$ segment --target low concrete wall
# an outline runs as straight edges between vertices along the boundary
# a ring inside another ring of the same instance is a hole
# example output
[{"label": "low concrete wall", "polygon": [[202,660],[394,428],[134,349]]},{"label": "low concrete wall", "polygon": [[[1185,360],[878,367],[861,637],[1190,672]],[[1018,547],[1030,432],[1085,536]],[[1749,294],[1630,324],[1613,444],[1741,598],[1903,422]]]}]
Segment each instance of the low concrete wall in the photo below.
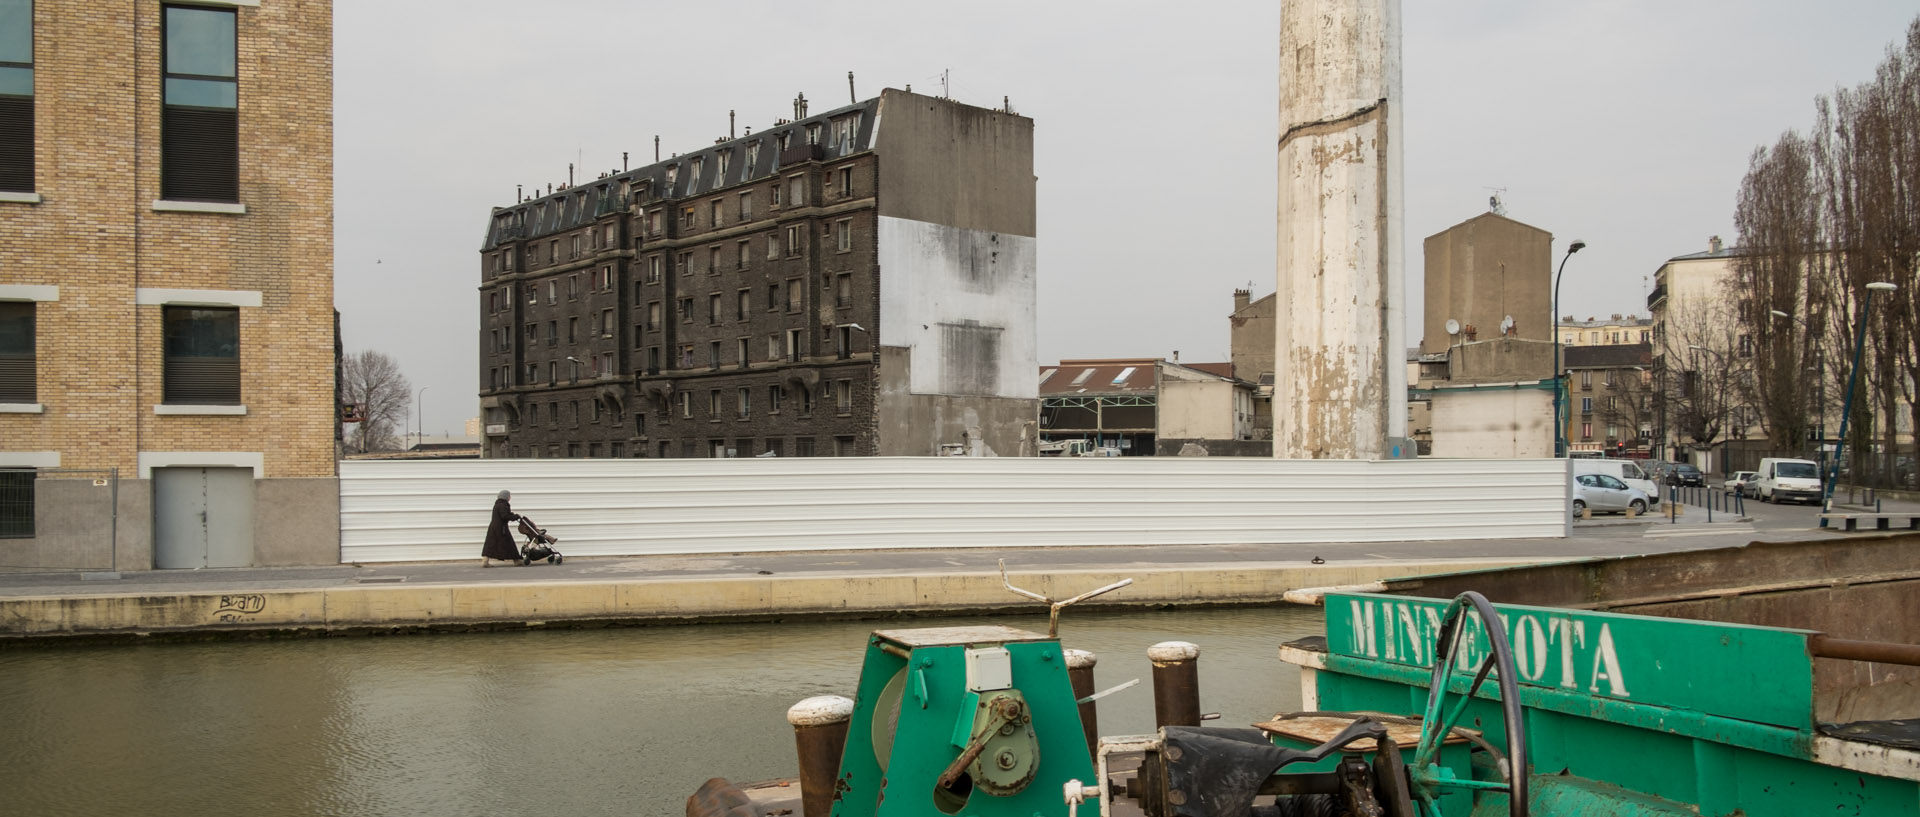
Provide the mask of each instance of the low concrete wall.
[{"label": "low concrete wall", "polygon": [[1271,457],[1272,440],[1184,439],[1160,437],[1155,440],[1155,455],[1162,456],[1255,457],[1260,458]]},{"label": "low concrete wall", "polygon": [[[386,585],[252,592],[20,597],[0,599],[0,637],[20,637],[276,630],[314,631],[662,620],[717,619],[961,611],[1012,608],[1029,609],[1044,619],[1045,610],[1005,591],[997,572],[930,575],[848,574],[769,578],[755,576],[589,582],[404,586]],[[1059,599],[1126,578],[1136,583],[1099,598],[1099,606],[1186,605],[1280,602],[1285,591],[1303,587],[1354,584],[1429,572],[1483,569],[1514,564],[1515,560],[1440,560],[1417,562],[1364,561],[1308,566],[1235,563],[1199,564],[1159,570],[1095,569],[1012,575],[1015,584]]]},{"label": "low concrete wall", "polygon": [[91,473],[47,473],[34,480],[34,537],[0,539],[0,571],[31,570],[112,570],[115,519],[113,482],[104,471],[95,476]]},{"label": "low concrete wall", "polygon": [[338,478],[265,478],[256,482],[254,529],[255,564],[259,566],[337,565],[339,556],[340,500]]}]

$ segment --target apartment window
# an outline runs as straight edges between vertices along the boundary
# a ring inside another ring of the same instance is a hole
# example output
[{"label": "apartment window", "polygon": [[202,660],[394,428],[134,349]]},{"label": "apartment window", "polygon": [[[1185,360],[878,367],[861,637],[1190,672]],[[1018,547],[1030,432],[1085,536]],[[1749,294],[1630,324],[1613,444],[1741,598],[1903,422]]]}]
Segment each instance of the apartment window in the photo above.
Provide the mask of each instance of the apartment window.
[{"label": "apartment window", "polygon": [[795,457],[811,457],[815,456],[815,440],[811,437],[797,437],[795,440]]},{"label": "apartment window", "polygon": [[1615,344],[1620,344],[1620,332],[1609,332],[1610,343]]},{"label": "apartment window", "polygon": [[692,368],[694,365],[694,346],[691,344],[684,344],[680,346],[679,368]]},{"label": "apartment window", "polygon": [[548,241],[548,253],[547,260],[548,264],[553,264],[558,262],[558,239]]},{"label": "apartment window", "polygon": [[1639,343],[1649,343],[1650,341],[1651,332],[1647,330],[1641,330],[1639,334]]},{"label": "apartment window", "polygon": [[0,403],[37,403],[36,306],[35,302],[0,302]]},{"label": "apartment window", "polygon": [[852,250],[851,235],[851,219],[842,219],[835,222],[834,229],[837,252],[848,252]]},{"label": "apartment window", "polygon": [[570,426],[577,428],[580,424],[580,413],[579,400],[569,401],[569,410]]},{"label": "apartment window", "polygon": [[796,175],[790,177],[787,184],[789,205],[797,207],[805,204],[805,188],[804,177]]},{"label": "apartment window", "polygon": [[613,279],[612,268],[609,266],[604,266],[600,269],[598,287],[603,292],[611,291],[613,288]]},{"label": "apartment window", "polygon": [[602,309],[599,332],[604,337],[611,337],[614,333],[615,326],[614,317],[614,310],[611,308]]},{"label": "apartment window", "polygon": [[717,389],[709,390],[708,413],[709,418],[716,420],[721,416],[722,410],[722,404],[721,391]]},{"label": "apartment window", "polygon": [[812,391],[801,385],[799,395],[800,401],[799,410],[799,414],[803,417],[811,416],[814,405],[814,395]]},{"label": "apartment window", "polygon": [[660,351],[660,347],[655,346],[647,348],[647,375],[658,374],[661,366]]},{"label": "apartment window", "polygon": [[721,368],[721,342],[716,340],[709,342],[709,364],[708,368],[712,370],[717,370]]},{"label": "apartment window", "polygon": [[783,453],[783,441],[778,438],[768,438],[765,442],[765,450],[770,457],[780,457]]},{"label": "apartment window", "polygon": [[682,323],[691,323],[693,319],[693,299],[689,297],[680,299],[679,304],[679,316]]},{"label": "apartment window", "polygon": [[[32,0],[0,0],[0,190],[22,192],[34,191],[35,129]],[[29,479],[27,497],[31,500],[31,484]],[[29,516],[27,536],[31,534],[31,520]]]},{"label": "apartment window", "polygon": [[782,385],[775,384],[768,387],[768,412],[771,414],[778,414],[784,397],[784,389]]},{"label": "apartment window", "polygon": [[238,202],[238,129],[236,13],[232,9],[174,6],[163,6],[163,105],[161,113],[161,195],[162,199],[231,202]]},{"label": "apartment window", "polygon": [[837,358],[844,360],[850,357],[852,350],[852,328],[848,326],[838,326],[836,330],[835,337]]},{"label": "apartment window", "polygon": [[769,335],[767,339],[767,360],[772,361],[777,361],[781,359],[781,352],[780,335]]},{"label": "apartment window", "polygon": [[842,415],[850,414],[852,410],[852,381],[847,379],[837,381],[836,395],[836,411]]},{"label": "apartment window", "polygon": [[634,343],[634,348],[637,350],[642,347],[644,339],[644,334],[648,327],[644,324],[637,324],[633,326],[632,336]]},{"label": "apartment window", "polygon": [[35,514],[35,481],[38,473],[30,469],[0,470],[0,539],[13,538],[31,538],[35,536],[34,518]]},{"label": "apartment window", "polygon": [[751,389],[748,387],[739,387],[737,393],[736,418],[742,420],[747,419],[751,410]]},{"label": "apartment window", "polygon": [[1592,371],[1580,371],[1580,384],[1582,389],[1592,389]]},{"label": "apartment window", "polygon": [[723,219],[722,202],[717,199],[710,202],[710,218],[711,226],[716,228],[721,226]]},{"label": "apartment window", "polygon": [[767,249],[767,257],[770,261],[780,258],[780,243],[778,234],[773,234],[768,236]]},{"label": "apartment window", "polygon": [[782,203],[782,187],[779,183],[775,183],[770,186],[770,209],[778,209]]},{"label": "apartment window", "polygon": [[708,260],[707,271],[711,274],[717,274],[720,270],[722,266],[722,250],[719,245],[715,245],[708,248]]},{"label": "apartment window", "polygon": [[664,265],[664,259],[659,255],[654,255],[647,258],[647,269],[645,277],[646,284],[656,284],[660,283],[662,276],[662,269]]},{"label": "apartment window", "polygon": [[680,417],[687,418],[691,418],[691,392],[681,390],[678,394]]},{"label": "apartment window", "polygon": [[843,436],[834,437],[835,451],[834,449],[834,456],[839,457],[847,457],[856,456],[853,436]]},{"label": "apartment window", "polygon": [[737,291],[736,296],[736,320],[745,322],[751,298],[751,290],[743,288]]},{"label": "apartment window", "polygon": [[557,361],[548,361],[547,385],[551,386],[557,382]]},{"label": "apartment window", "polygon": [[692,252],[690,251],[679,253],[677,258],[678,270],[679,275],[690,275],[692,268],[691,264]]},{"label": "apartment window", "polygon": [[835,302],[837,307],[846,308],[852,306],[851,285],[851,274],[836,274],[835,281]]},{"label": "apartment window", "polygon": [[1581,436],[1583,440],[1592,440],[1592,423],[1581,423]]},{"label": "apartment window", "polygon": [[234,405],[241,404],[239,346],[239,312],[238,308],[185,307],[163,306],[164,359],[163,386],[165,403]]},{"label": "apartment window", "polygon": [[555,321],[549,321],[547,325],[547,346],[552,347],[557,345],[558,337],[557,320]]},{"label": "apartment window", "polygon": [[663,230],[663,210],[656,209],[648,213],[648,232],[654,236],[659,236]]},{"label": "apartment window", "polygon": [[709,297],[709,307],[707,319],[709,325],[719,324],[722,313],[722,296],[718,293],[712,293]]},{"label": "apartment window", "polygon": [[1581,414],[1591,414],[1593,410],[1593,398],[1589,397],[1583,397],[1581,400]]},{"label": "apartment window", "polygon": [[777,282],[767,286],[767,311],[777,311],[780,307],[781,303],[780,286]]},{"label": "apartment window", "polygon": [[724,185],[729,171],[730,161],[732,153],[730,149],[721,151],[716,154],[716,165],[717,171],[716,186]]},{"label": "apartment window", "polygon": [[578,317],[569,317],[568,323],[567,339],[569,343],[577,342],[577,333]]},{"label": "apartment window", "polygon": [[690,206],[683,208],[682,219],[682,229],[692,229],[695,223],[696,211],[694,207]]},{"label": "apartment window", "polygon": [[850,198],[853,194],[853,167],[850,165],[840,168],[838,172],[839,178],[839,193],[842,198]]},{"label": "apartment window", "polygon": [[788,362],[799,362],[801,357],[802,341],[801,329],[789,329],[787,333],[786,349]]},{"label": "apartment window", "polygon": [[798,257],[803,251],[805,233],[800,225],[789,225],[786,230],[786,253],[788,257]]},{"label": "apartment window", "polygon": [[806,144],[811,145],[820,144],[821,127],[818,123],[810,124],[805,127]]},{"label": "apartment window", "polygon": [[737,244],[737,259],[736,263],[737,269],[744,270],[749,268],[750,256],[750,240],[740,240]]},{"label": "apartment window", "polygon": [[737,341],[737,365],[741,368],[748,368],[750,361],[750,338],[739,338]]},{"label": "apartment window", "polygon": [[547,288],[546,301],[549,305],[557,303],[557,281],[550,279],[547,282]]},{"label": "apartment window", "polygon": [[645,326],[648,331],[653,331],[661,328],[662,316],[662,304],[658,301],[652,301],[648,303],[646,316],[646,322]]},{"label": "apartment window", "polygon": [[578,233],[570,237],[570,258],[576,258],[580,256],[582,251],[581,237]]},{"label": "apartment window", "polygon": [[802,288],[800,279],[789,279],[786,283],[787,299],[787,311],[791,313],[801,311]]},{"label": "apartment window", "polygon": [[738,220],[745,221],[752,218],[752,196],[751,192],[745,192],[738,195]]}]

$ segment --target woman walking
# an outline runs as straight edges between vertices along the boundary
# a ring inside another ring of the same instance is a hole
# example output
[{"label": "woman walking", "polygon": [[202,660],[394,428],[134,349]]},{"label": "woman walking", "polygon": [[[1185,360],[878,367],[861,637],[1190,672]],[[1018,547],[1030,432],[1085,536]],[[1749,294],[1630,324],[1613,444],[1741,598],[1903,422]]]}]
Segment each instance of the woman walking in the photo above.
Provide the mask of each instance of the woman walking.
[{"label": "woman walking", "polygon": [[500,560],[517,563],[520,557],[512,535],[508,528],[509,522],[518,521],[521,517],[511,511],[509,501],[511,492],[501,489],[493,506],[491,521],[486,536],[483,548],[482,567],[491,567],[492,560]]}]

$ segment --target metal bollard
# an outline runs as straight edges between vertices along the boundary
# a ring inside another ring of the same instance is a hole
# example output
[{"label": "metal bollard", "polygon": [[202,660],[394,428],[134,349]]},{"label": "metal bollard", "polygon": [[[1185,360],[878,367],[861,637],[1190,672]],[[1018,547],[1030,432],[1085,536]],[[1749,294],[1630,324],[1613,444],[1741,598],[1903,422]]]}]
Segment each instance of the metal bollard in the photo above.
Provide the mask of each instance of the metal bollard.
[{"label": "metal bollard", "polygon": [[788,722],[794,727],[798,760],[803,817],[829,817],[832,810],[836,779],[854,705],[854,701],[842,696],[828,695],[807,698],[793,705],[787,713]]},{"label": "metal bollard", "polygon": [[1156,726],[1161,727],[1173,725],[1199,726],[1201,713],[1198,697],[1197,659],[1199,652],[1197,645],[1182,640],[1158,643],[1148,649],[1148,656],[1153,666],[1153,676]]},{"label": "metal bollard", "polygon": [[[1097,656],[1089,651],[1074,649],[1065,649],[1065,658],[1071,689],[1076,700],[1083,699],[1095,693],[1094,668],[1097,662]],[[1089,701],[1078,705],[1079,712],[1089,751],[1089,758],[1093,758],[1097,748],[1098,734],[1096,701]]]}]

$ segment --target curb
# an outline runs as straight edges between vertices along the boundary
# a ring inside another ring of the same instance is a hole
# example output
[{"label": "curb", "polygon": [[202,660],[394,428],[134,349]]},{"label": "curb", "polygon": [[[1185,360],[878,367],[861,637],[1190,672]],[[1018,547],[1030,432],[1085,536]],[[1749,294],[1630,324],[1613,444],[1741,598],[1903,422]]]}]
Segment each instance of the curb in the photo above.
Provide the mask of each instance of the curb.
[{"label": "curb", "polygon": [[[565,626],[592,622],[635,623],[792,617],[857,617],[1029,607],[1005,589],[997,571],[923,575],[827,574],[770,578],[758,576],[495,584],[385,585],[259,591],[25,596],[0,599],[0,642],[69,637],[278,632],[338,634],[426,629]],[[1280,602],[1285,591],[1305,587],[1367,583],[1402,576],[1484,569],[1557,560],[1545,558],[1335,562],[1319,566],[1294,563],[1224,563],[1161,568],[1071,570],[1012,574],[1014,584],[1054,598],[1065,598],[1127,577],[1135,584],[1102,598],[1101,607],[1202,605]]]}]

